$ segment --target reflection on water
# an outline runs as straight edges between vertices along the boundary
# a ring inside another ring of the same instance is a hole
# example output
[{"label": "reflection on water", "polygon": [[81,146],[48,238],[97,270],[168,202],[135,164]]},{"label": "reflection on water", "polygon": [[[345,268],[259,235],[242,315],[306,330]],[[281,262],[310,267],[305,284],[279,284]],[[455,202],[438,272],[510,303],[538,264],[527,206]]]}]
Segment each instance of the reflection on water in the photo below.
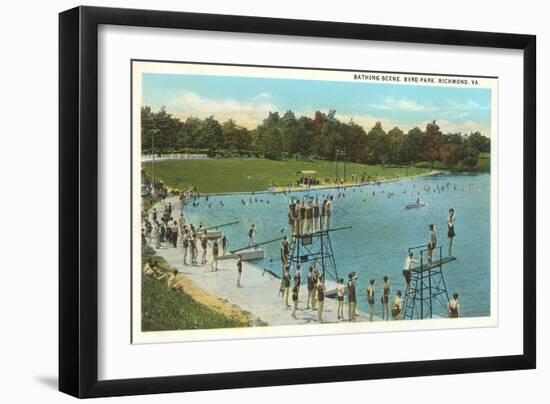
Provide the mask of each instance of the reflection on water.
[{"label": "reflection on water", "polygon": [[[320,201],[328,195],[334,195],[332,227],[354,226],[350,229],[332,233],[331,238],[340,277],[347,278],[348,272],[355,271],[359,276],[359,307],[366,309],[366,288],[369,279],[374,278],[376,282],[376,293],[380,297],[383,275],[389,275],[393,294],[399,289],[405,292],[405,282],[401,274],[403,264],[409,247],[427,243],[429,234],[428,225],[432,222],[436,228],[439,245],[443,245],[443,254],[447,254],[447,227],[446,222],[449,208],[454,208],[456,212],[455,240],[452,254],[459,259],[445,266],[444,271],[449,295],[456,291],[460,294],[463,316],[489,316],[490,310],[490,174],[461,175],[449,174],[438,175],[382,184],[349,188],[345,190],[322,190],[285,194],[266,194],[221,196],[201,197],[197,206],[188,205],[187,212],[188,219],[195,224],[202,222],[207,226],[238,220],[240,224],[224,228],[232,249],[246,246],[248,242],[247,232],[251,224],[256,224],[258,242],[291,234],[286,220],[290,197],[318,196]],[[276,272],[280,270],[280,241],[262,246],[267,258],[257,262],[258,268],[267,267],[267,260],[272,258]],[[418,197],[425,206],[419,209],[405,209],[406,205],[414,203]],[[434,314],[446,315],[444,311],[434,307]]]}]

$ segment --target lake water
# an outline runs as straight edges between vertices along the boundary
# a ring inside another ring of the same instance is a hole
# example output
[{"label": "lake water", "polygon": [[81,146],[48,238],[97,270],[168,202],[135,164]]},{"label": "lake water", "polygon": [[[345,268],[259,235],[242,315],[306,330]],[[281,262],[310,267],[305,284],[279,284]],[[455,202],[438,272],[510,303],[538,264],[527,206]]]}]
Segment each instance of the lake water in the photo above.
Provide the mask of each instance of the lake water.
[{"label": "lake water", "polygon": [[[347,274],[354,270],[359,276],[359,307],[366,310],[366,288],[369,279],[375,278],[377,297],[382,294],[383,275],[389,275],[393,296],[398,289],[405,292],[406,284],[401,273],[409,247],[426,244],[429,237],[428,224],[434,223],[438,237],[438,245],[443,246],[443,254],[447,256],[447,219],[449,207],[456,210],[455,236],[453,251],[456,260],[444,266],[444,275],[450,297],[454,291],[460,294],[463,316],[473,317],[490,315],[490,174],[438,174],[376,185],[369,185],[338,190],[334,189],[276,194],[212,196],[206,201],[204,197],[198,198],[198,206],[189,205],[186,211],[188,219],[197,226],[202,221],[207,227],[237,220],[239,224],[222,228],[230,241],[230,250],[246,246],[248,242],[248,230],[253,223],[257,229],[257,243],[290,234],[287,218],[288,206],[291,197],[319,196],[320,201],[329,194],[334,196],[332,228],[349,226],[353,228],[331,233],[331,240],[340,277],[347,279]],[[278,274],[281,268],[279,250],[282,242],[278,241],[264,246],[266,259],[255,262],[259,271],[267,266],[271,257],[275,264],[273,268]],[[414,203],[417,197],[427,205],[419,209],[405,209],[405,205]],[[434,304],[434,314],[446,315],[445,309]],[[309,265],[305,264],[302,271],[306,275]]]}]

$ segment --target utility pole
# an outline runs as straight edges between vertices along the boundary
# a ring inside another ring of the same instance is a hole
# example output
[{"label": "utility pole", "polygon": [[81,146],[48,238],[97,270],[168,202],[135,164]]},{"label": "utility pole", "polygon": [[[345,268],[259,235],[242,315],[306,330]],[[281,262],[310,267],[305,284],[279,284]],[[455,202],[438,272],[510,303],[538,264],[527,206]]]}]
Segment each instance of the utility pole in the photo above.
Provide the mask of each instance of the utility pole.
[{"label": "utility pole", "polygon": [[347,166],[347,158],[346,149],[344,149],[344,184],[346,181],[346,174],[347,170],[346,172]]},{"label": "utility pole", "polygon": [[151,129],[150,131],[151,135],[152,149],[152,191],[151,191],[153,198],[155,195],[155,148],[154,141],[155,133],[157,133],[160,131],[157,129]]},{"label": "utility pole", "polygon": [[338,178],[338,152],[336,144],[335,146],[335,182],[337,182]]},{"label": "utility pole", "polygon": [[[338,182],[338,156],[342,156],[345,157],[345,152],[343,152],[335,146],[335,159],[336,169],[335,167],[336,182]],[[345,182],[346,168],[346,163],[344,159],[344,180]]]}]

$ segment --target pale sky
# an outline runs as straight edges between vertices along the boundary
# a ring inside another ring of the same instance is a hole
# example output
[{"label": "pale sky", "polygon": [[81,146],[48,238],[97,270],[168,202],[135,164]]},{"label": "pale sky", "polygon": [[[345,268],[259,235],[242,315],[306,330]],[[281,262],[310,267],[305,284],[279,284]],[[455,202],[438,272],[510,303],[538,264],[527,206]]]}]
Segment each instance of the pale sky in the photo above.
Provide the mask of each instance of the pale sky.
[{"label": "pale sky", "polygon": [[459,131],[465,133],[476,131],[490,137],[491,109],[491,89],[415,86],[361,82],[348,82],[220,76],[162,74],[143,74],[143,104],[157,110],[164,105],[168,112],[184,121],[190,116],[204,118],[212,115],[221,122],[231,118],[240,125],[253,129],[267,117],[269,111],[278,111],[281,115],[290,108],[297,117],[304,115],[312,117],[317,110],[324,112],[335,109],[337,118],[345,123],[352,119],[367,131],[379,120],[387,132],[396,125],[406,132],[416,126],[424,129],[427,123],[436,120],[444,133]]}]

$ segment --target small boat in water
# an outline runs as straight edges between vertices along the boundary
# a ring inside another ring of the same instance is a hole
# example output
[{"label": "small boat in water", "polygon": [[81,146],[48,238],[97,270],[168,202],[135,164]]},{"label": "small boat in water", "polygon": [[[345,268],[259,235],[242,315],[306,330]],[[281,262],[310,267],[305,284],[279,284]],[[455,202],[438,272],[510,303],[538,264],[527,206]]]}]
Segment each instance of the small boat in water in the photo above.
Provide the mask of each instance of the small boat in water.
[{"label": "small boat in water", "polygon": [[421,202],[417,199],[416,203],[407,205],[406,204],[405,209],[416,209],[427,206],[426,205],[426,204]]}]

